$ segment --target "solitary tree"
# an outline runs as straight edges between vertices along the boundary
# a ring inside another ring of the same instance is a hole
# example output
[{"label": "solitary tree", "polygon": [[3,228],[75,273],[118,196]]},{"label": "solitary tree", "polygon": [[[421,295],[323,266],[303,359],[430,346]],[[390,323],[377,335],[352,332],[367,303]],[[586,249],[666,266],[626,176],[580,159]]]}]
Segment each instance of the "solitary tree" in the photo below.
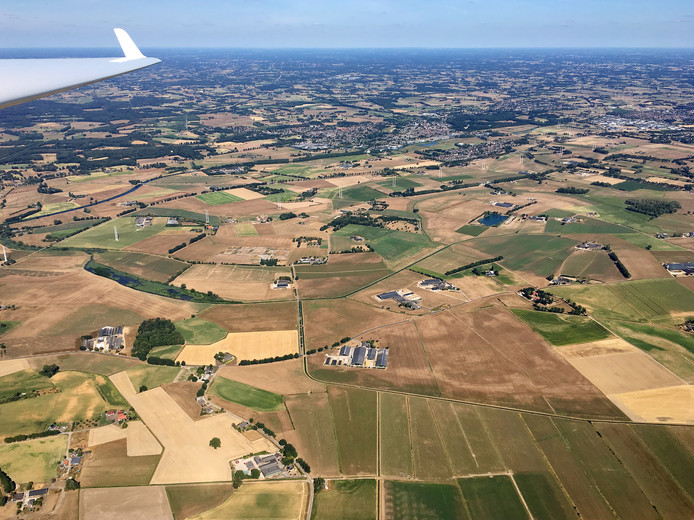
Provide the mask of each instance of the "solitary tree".
[{"label": "solitary tree", "polygon": [[221,446],[221,440],[217,437],[215,437],[210,440],[209,445],[215,449],[220,448]]}]

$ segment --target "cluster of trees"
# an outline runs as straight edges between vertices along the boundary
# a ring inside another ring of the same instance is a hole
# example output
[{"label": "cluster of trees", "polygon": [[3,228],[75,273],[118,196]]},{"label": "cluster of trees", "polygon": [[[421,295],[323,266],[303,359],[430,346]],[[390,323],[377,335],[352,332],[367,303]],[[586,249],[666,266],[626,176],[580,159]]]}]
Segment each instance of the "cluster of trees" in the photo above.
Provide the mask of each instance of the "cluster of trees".
[{"label": "cluster of trees", "polygon": [[0,484],[5,494],[9,494],[13,492],[16,488],[15,482],[11,479],[7,473],[0,469]]},{"label": "cluster of trees", "polygon": [[327,224],[324,225],[320,228],[321,232],[333,227],[334,232],[350,224],[367,226],[372,227],[383,227],[383,223],[379,225],[369,214],[356,214],[351,212],[337,217]]},{"label": "cluster of trees", "polygon": [[499,274],[500,268],[500,267],[494,264],[491,264],[491,265],[487,267],[481,266],[476,267],[472,269],[473,274],[477,276],[481,276],[486,274],[486,273],[490,271],[494,272],[495,276]]},{"label": "cluster of trees", "polygon": [[676,201],[672,201],[652,199],[627,199],[625,202],[627,206],[627,210],[648,215],[654,218],[656,218],[664,214],[674,213],[681,208],[681,204]]},{"label": "cluster of trees", "polygon": [[526,287],[519,291],[523,297],[529,300],[533,300],[533,296],[536,295],[537,297],[536,302],[543,305],[547,305],[551,304],[554,300],[554,296],[550,293],[534,287]]},{"label": "cluster of trees", "polygon": [[186,247],[187,243],[186,242],[182,242],[182,243],[176,245],[169,249],[168,248],[168,253],[171,254],[172,254],[181,249],[185,247]]},{"label": "cluster of trees", "polygon": [[47,431],[33,433],[29,434],[21,434],[9,437],[5,437],[4,442],[9,443],[19,442],[27,440],[48,437],[58,435],[62,432],[55,430],[45,430]]},{"label": "cluster of trees", "polygon": [[174,360],[166,358],[162,358],[154,356],[147,356],[147,363],[152,365],[171,366],[180,366],[180,362],[174,362]]},{"label": "cluster of trees", "polygon": [[55,364],[51,364],[49,365],[44,365],[42,369],[39,372],[40,374],[45,376],[49,378],[53,377],[59,370],[59,366]]},{"label": "cluster of trees", "polygon": [[277,356],[270,358],[257,359],[249,360],[241,360],[238,365],[248,365],[263,364],[298,358],[300,354],[296,353],[294,354],[288,354],[281,356]]},{"label": "cluster of trees", "polygon": [[605,182],[599,181],[595,181],[590,184],[592,185],[600,187],[606,187],[608,188],[612,186],[611,184]]},{"label": "cluster of trees", "polygon": [[279,219],[282,220],[287,220],[292,219],[297,217],[297,215],[295,213],[291,212],[287,212],[279,215]]},{"label": "cluster of trees", "polygon": [[143,321],[140,325],[132,349],[132,355],[144,361],[154,347],[170,345],[184,344],[184,339],[171,320],[163,318],[154,318]]},{"label": "cluster of trees", "polygon": [[574,194],[578,195],[587,194],[590,190],[586,188],[578,188],[571,186],[568,187],[561,187],[556,190],[557,193],[568,194]]},{"label": "cluster of trees", "polygon": [[622,275],[626,278],[630,278],[631,274],[618,257],[616,253],[612,252],[609,252],[608,257],[613,261],[615,265]]},{"label": "cluster of trees", "polygon": [[273,258],[269,259],[261,259],[260,261],[260,265],[269,266],[277,266],[278,262],[278,260]]},{"label": "cluster of trees", "polygon": [[503,256],[498,256],[493,258],[481,260],[464,265],[445,272],[444,274],[447,276],[479,266],[485,264],[496,262],[503,260]]}]

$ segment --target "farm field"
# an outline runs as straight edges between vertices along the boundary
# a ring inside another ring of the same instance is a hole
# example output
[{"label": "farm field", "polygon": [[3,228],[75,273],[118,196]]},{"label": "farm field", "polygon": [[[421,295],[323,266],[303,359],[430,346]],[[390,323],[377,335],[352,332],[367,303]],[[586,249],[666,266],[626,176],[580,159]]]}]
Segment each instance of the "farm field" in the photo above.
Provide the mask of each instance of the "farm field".
[{"label": "farm field", "polygon": [[376,474],[377,464],[377,392],[357,389],[346,389],[329,386],[328,391],[338,444],[339,456],[341,472],[348,475],[369,474]]},{"label": "farm field", "polygon": [[149,486],[147,487],[129,487],[117,488],[85,489],[80,491],[80,518],[86,520],[114,520],[122,518],[124,515],[135,520],[174,520],[164,486]]},{"label": "farm field", "polygon": [[411,260],[417,256],[421,251],[435,247],[435,244],[429,240],[426,236],[420,233],[412,233],[401,231],[394,231],[386,229],[350,224],[335,232],[336,235],[345,236],[357,235],[362,236],[369,245],[390,265],[397,265],[406,260]]},{"label": "farm field", "polygon": [[228,499],[218,506],[193,517],[189,520],[216,520],[222,518],[252,518],[268,520],[300,520],[304,514],[307,497],[306,482],[280,482],[260,482],[248,483],[235,490]]},{"label": "farm field", "polygon": [[[104,223],[89,229],[83,232],[68,238],[61,242],[61,246],[70,247],[115,249],[119,250],[155,235],[159,233],[165,229],[165,219],[161,218],[155,218],[151,225],[140,228],[136,226],[134,218],[130,217],[122,217]],[[115,240],[114,233],[114,225],[118,231],[118,241]]]},{"label": "farm field", "polygon": [[341,296],[355,291],[371,283],[392,273],[386,266],[379,256],[373,253],[361,253],[357,254],[349,254],[331,255],[328,264],[313,266],[299,266],[295,267],[298,291],[302,298],[325,297],[332,297]]},{"label": "farm field", "polygon": [[192,288],[200,292],[206,292],[210,290],[224,298],[236,301],[279,300],[295,298],[292,290],[271,290],[271,284],[281,276],[290,276],[290,271],[286,268],[254,267],[220,265],[193,265],[172,282],[176,285],[186,284],[187,288]]},{"label": "farm field", "polygon": [[565,298],[569,298],[589,309],[589,314],[598,319],[632,321],[644,322],[649,321],[665,324],[669,324],[684,316],[694,308],[694,293],[673,279],[667,280],[645,280],[606,285],[569,286],[552,288],[552,293]]},{"label": "farm field", "polygon": [[410,434],[407,397],[395,394],[381,393],[379,397],[380,401],[380,443],[381,473],[388,476],[403,478],[413,475],[412,448]]},{"label": "farm field", "polygon": [[339,468],[338,447],[331,408],[327,393],[314,393],[290,396],[285,399],[286,406],[294,422],[295,432],[285,432],[284,437],[295,446],[316,473],[327,476],[334,476],[339,474]]},{"label": "farm field", "polygon": [[618,270],[612,260],[608,257],[607,253],[601,252],[589,252],[577,251],[569,256],[565,262],[560,267],[558,274],[569,276],[587,278],[587,279],[605,281],[622,281],[624,278]]},{"label": "farm field", "polygon": [[225,330],[216,324],[197,318],[193,318],[175,322],[176,329],[181,333],[186,343],[197,344],[211,344],[222,340],[227,334]]},{"label": "farm field", "polygon": [[29,399],[0,404],[0,437],[43,431],[50,424],[55,422],[62,423],[91,419],[109,408],[127,406],[123,398],[106,378],[102,376],[70,371],[60,372],[51,378],[51,383],[59,388],[60,392]]},{"label": "farm field", "polygon": [[284,406],[282,396],[239,382],[230,380],[220,376],[216,377],[209,391],[215,395],[227,401],[234,402],[261,412],[268,412],[272,411],[283,410]]},{"label": "farm field", "polygon": [[189,264],[168,258],[149,254],[126,251],[105,251],[94,256],[96,261],[122,271],[129,273],[148,279],[162,282],[166,282],[171,278],[189,267]]},{"label": "farm field", "polygon": [[246,360],[261,359],[298,353],[298,330],[286,330],[284,331],[265,331],[230,333],[223,339],[208,345],[186,344],[177,357],[177,361],[184,361],[189,365],[206,365],[215,363],[214,355],[220,352],[227,352],[232,354],[239,360]]},{"label": "farm field", "polygon": [[556,346],[597,341],[609,338],[611,334],[605,328],[589,318],[580,316],[567,316],[554,313],[522,310],[514,308],[513,312],[548,342]]},{"label": "farm field", "polygon": [[[228,460],[272,448],[264,438],[251,442],[241,434],[231,428],[232,417],[226,414],[219,414],[194,422],[162,388],[156,388],[137,394],[125,371],[111,376],[111,379],[165,449],[151,482],[157,484],[228,481],[232,478]],[[222,447],[216,451],[209,446],[209,440],[213,437],[220,437]]]},{"label": "farm field", "polygon": [[240,201],[245,199],[240,197],[226,191],[217,191],[198,195],[194,198],[200,200],[209,205],[214,206]]},{"label": "farm field", "polygon": [[287,330],[297,328],[298,324],[298,306],[296,302],[288,302],[284,303],[268,303],[248,305],[213,305],[197,315],[197,317],[215,323],[231,333],[244,332],[253,332],[259,330]]},{"label": "farm field", "polygon": [[299,359],[293,359],[273,363],[241,366],[227,365],[219,369],[218,375],[224,378],[254,386],[272,393],[283,395],[301,394],[326,391],[325,385],[312,380],[305,375],[303,368],[303,361]]},{"label": "farm field", "polygon": [[146,426],[140,421],[129,421],[127,429],[114,425],[109,425],[89,430],[88,446],[92,447],[120,440],[125,438],[127,445],[127,457],[135,457],[153,455],[158,455],[162,453],[162,447]]},{"label": "farm field", "polygon": [[149,389],[157,387],[163,384],[172,382],[179,373],[181,369],[179,367],[159,366],[143,364],[142,365],[127,369],[126,372],[134,387],[138,389],[143,385]]},{"label": "farm field", "polygon": [[67,436],[58,436],[0,445],[0,461],[2,461],[2,470],[6,473],[19,485],[30,482],[48,482],[57,476],[57,466],[65,455],[67,447]]},{"label": "farm field", "polygon": [[329,481],[329,490],[323,490],[315,495],[311,518],[317,520],[340,520],[345,518],[345,512],[349,510],[350,520],[377,520],[377,480],[361,479],[359,480],[339,480]]},{"label": "farm field", "polygon": [[487,519],[492,520],[500,518],[512,520],[524,520],[530,518],[522,502],[510,477],[505,475],[496,476],[458,479],[458,484],[461,489],[470,518],[476,519]]},{"label": "farm field", "polygon": [[174,518],[183,519],[202,513],[221,504],[230,496],[233,491],[232,485],[228,483],[223,483],[219,484],[181,485],[166,486],[166,492]]},{"label": "farm field", "polygon": [[35,391],[56,388],[47,377],[27,368],[23,370],[19,367],[28,366],[27,360],[20,360],[25,363],[14,363],[11,361],[6,361],[1,363],[9,363],[14,365],[21,370],[0,376],[0,401],[4,401],[9,398],[17,394],[28,393]]},{"label": "farm field", "polygon": [[466,512],[459,486],[448,484],[438,484],[396,481],[386,481],[385,486],[385,518],[391,520],[422,520],[439,518],[462,519],[472,518]]},{"label": "farm field", "polygon": [[91,447],[92,454],[84,463],[80,477],[81,485],[86,488],[93,487],[144,486],[148,486],[162,455],[137,456],[133,457],[127,455],[127,439],[121,439]]}]

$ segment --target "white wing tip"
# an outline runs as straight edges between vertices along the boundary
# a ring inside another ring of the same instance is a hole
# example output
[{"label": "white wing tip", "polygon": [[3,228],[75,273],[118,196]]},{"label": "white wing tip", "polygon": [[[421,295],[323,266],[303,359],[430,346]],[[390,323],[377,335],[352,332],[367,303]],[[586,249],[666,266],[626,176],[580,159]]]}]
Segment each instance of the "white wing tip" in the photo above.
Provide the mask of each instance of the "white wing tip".
[{"label": "white wing tip", "polygon": [[132,39],[124,29],[120,28],[114,28],[114,32],[124,53],[125,59],[128,60],[141,59],[145,57],[139,49]]}]

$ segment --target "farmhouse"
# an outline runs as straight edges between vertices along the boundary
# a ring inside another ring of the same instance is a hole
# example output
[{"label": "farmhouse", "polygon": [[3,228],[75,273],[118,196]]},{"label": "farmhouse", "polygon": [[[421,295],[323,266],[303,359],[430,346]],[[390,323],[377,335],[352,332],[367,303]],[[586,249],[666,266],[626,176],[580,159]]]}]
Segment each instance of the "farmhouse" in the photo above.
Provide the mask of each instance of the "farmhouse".
[{"label": "farmhouse", "polygon": [[458,290],[458,288],[449,283],[437,278],[433,278],[429,279],[426,279],[419,282],[418,286],[432,291],[453,290]]},{"label": "farmhouse", "polygon": [[576,250],[592,251],[599,250],[603,248],[602,244],[601,244],[594,242],[584,242],[575,246]]},{"label": "farmhouse", "polygon": [[694,263],[688,262],[690,263],[669,263],[663,264],[666,269],[673,275],[690,275],[694,274]]},{"label": "farmhouse", "polygon": [[380,368],[384,369],[387,367],[388,355],[388,350],[383,348],[378,348],[371,346],[371,343],[363,342],[356,346],[342,346],[337,354],[326,354],[325,366],[345,366],[361,368]]},{"label": "farmhouse", "polygon": [[420,305],[416,302],[422,298],[410,291],[404,290],[400,290],[396,291],[390,291],[379,294],[375,297],[380,301],[391,299],[395,300],[398,304],[415,310],[420,308]]},{"label": "farmhouse", "polygon": [[271,287],[274,289],[289,289],[291,285],[291,281],[289,280],[283,279],[279,279],[273,283]]},{"label": "farmhouse", "polygon": [[140,217],[136,217],[135,222],[136,226],[140,228],[151,225],[152,223],[152,217],[150,216],[142,216]]},{"label": "farmhouse", "polygon": [[96,338],[92,338],[84,339],[82,343],[83,349],[90,350],[96,350],[108,352],[117,353],[125,348],[125,341],[124,337],[123,326],[118,326],[114,327],[110,326],[105,326],[100,329]]}]

